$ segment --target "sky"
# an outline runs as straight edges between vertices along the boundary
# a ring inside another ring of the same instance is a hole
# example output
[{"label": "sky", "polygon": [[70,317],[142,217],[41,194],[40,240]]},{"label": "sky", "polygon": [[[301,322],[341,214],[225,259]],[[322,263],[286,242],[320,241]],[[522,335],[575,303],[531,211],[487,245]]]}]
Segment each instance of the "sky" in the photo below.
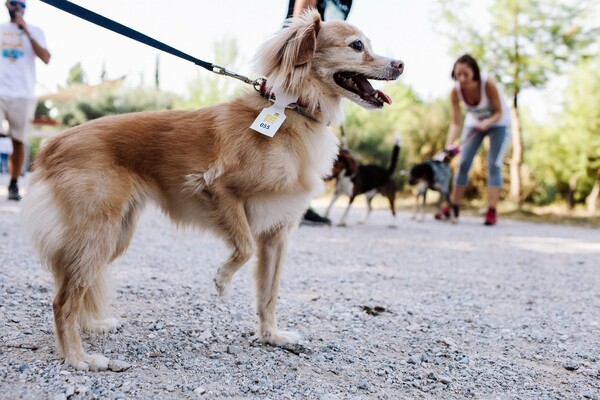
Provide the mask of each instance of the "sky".
[{"label": "sky", "polygon": [[[75,0],[74,3],[110,18],[200,59],[214,62],[214,44],[226,36],[237,39],[243,63],[235,66],[238,73],[252,77],[250,61],[255,51],[266,38],[279,29],[287,11],[287,0],[223,0],[213,1],[191,0],[168,1],[144,0]],[[25,17],[27,22],[43,28],[52,59],[48,66],[38,65],[38,93],[53,91],[58,84],[64,84],[70,67],[80,61],[91,84],[98,81],[104,64],[109,78],[114,78],[127,74],[132,81],[139,82],[141,75],[148,84],[153,82],[155,59],[158,51],[65,13],[37,0],[29,0]],[[376,52],[386,56],[403,60],[407,68],[401,80],[412,87],[423,97],[444,95],[450,90],[452,82],[448,78],[453,59],[446,50],[447,42],[434,31],[433,0],[355,0],[348,21],[357,26],[369,37]],[[186,61],[162,52],[161,57],[161,87],[184,94],[188,83],[199,73],[210,73]]]},{"label": "sky", "polygon": [[[266,38],[279,29],[287,11],[287,0],[181,0],[177,1],[155,0],[73,0],[74,3],[119,22],[202,60],[214,63],[214,44],[226,37],[235,38],[240,48],[240,65],[224,67],[251,78],[258,77],[252,73],[250,62],[255,51]],[[212,74],[190,62],[159,51],[94,25],[37,0],[29,0],[25,17],[26,21],[43,29],[52,58],[49,66],[38,62],[36,94],[54,92],[59,84],[64,84],[70,68],[80,61],[89,83],[98,83],[104,67],[108,80],[126,75],[129,83],[136,84],[142,81],[149,86],[153,83],[156,58],[160,52],[160,88],[187,95],[187,85],[199,74]],[[448,54],[449,44],[436,27],[436,0],[355,0],[347,21],[359,27],[371,40],[374,50],[379,54],[404,61],[406,70],[399,80],[411,87],[425,100],[449,95],[453,83],[449,76],[456,55]],[[486,6],[489,0],[474,2],[468,11],[476,21],[484,21],[487,15]],[[527,105],[528,98],[524,96],[520,103]]]}]

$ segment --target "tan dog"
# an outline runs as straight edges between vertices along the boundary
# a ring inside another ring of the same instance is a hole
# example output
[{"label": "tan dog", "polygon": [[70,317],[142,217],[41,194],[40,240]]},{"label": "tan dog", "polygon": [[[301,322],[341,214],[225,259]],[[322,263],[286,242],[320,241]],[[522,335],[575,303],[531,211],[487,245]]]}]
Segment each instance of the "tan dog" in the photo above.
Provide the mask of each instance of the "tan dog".
[{"label": "tan dog", "polygon": [[374,54],[366,37],[358,29],[344,22],[321,22],[318,13],[311,11],[292,21],[262,46],[256,58],[259,73],[266,77],[268,89],[284,90],[303,104],[302,113],[287,109],[287,119],[272,139],[249,128],[261,110],[272,103],[252,91],[230,102],[195,111],[148,112],[106,117],[78,126],[51,140],[37,156],[29,190],[23,202],[23,214],[26,227],[41,258],[54,274],[57,291],[53,304],[57,343],[67,362],[77,369],[104,370],[110,361],[102,355],[84,353],[77,327],[97,331],[107,331],[117,327],[118,321],[108,316],[107,265],[127,249],[135,229],[136,221],[147,201],[153,201],[177,224],[208,229],[220,235],[232,248],[232,255],[218,270],[214,281],[220,295],[226,292],[234,274],[257,252],[256,286],[259,323],[258,338],[263,342],[280,345],[298,340],[298,334],[278,330],[275,313],[279,281],[289,236],[298,223],[311,198],[322,191],[322,177],[329,174],[338,149],[336,138],[326,125],[339,122],[342,116],[340,101],[345,97],[368,108],[380,108],[391,100],[384,94],[372,88],[367,79],[393,80],[402,73],[403,63]]}]

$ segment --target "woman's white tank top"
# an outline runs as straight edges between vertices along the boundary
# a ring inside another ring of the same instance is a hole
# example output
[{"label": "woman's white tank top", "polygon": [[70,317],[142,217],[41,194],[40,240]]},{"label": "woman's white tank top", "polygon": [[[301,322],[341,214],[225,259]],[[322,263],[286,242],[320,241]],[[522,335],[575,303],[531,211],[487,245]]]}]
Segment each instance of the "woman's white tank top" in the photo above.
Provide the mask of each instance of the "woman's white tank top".
[{"label": "woman's white tank top", "polygon": [[[463,124],[468,127],[472,127],[476,126],[478,122],[488,117],[492,114],[492,110],[490,102],[485,91],[485,85],[488,78],[488,74],[480,74],[481,80],[480,91],[481,89],[480,98],[480,102],[474,106],[468,104],[465,100],[459,82],[456,82],[456,89],[460,100],[465,104],[466,110],[466,116]],[[498,88],[502,112],[501,118],[491,126],[510,126],[511,122],[511,118],[507,103],[502,92]]]}]

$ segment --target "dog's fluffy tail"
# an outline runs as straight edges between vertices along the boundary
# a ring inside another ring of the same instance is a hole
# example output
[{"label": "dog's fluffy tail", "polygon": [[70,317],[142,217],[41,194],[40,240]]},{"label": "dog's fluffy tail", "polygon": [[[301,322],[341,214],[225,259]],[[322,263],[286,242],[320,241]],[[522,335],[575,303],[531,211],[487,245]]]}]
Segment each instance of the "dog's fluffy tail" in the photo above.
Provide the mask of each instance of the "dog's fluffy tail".
[{"label": "dog's fluffy tail", "polygon": [[401,144],[401,138],[399,135],[395,135],[395,142],[392,154],[390,165],[388,169],[389,175],[393,174],[397,166],[399,155]]}]

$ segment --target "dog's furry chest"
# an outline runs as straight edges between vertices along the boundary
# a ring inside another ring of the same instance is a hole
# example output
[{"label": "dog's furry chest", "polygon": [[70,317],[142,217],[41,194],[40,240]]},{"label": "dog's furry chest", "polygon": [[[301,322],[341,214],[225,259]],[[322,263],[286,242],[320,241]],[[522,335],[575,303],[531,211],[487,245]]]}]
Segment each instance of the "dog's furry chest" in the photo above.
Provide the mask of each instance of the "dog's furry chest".
[{"label": "dog's furry chest", "polygon": [[311,199],[320,194],[323,189],[323,178],[331,172],[332,165],[337,152],[338,140],[327,127],[322,127],[319,131],[313,132],[300,138],[289,145],[280,154],[272,155],[271,161],[277,164],[275,168],[270,167],[267,179],[271,181],[270,191],[250,197],[246,202],[246,208],[251,228],[255,233],[262,232],[287,223],[298,221],[308,206]]}]

